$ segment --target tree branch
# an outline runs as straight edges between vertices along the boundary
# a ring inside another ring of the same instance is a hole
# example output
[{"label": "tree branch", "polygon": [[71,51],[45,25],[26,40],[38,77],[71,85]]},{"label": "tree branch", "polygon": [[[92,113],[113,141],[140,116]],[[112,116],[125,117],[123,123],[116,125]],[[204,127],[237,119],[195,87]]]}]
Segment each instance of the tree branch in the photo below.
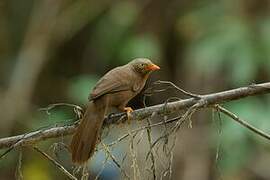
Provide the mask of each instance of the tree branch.
[{"label": "tree branch", "polygon": [[[265,94],[270,93],[270,82],[267,83],[255,84],[249,86],[216,93],[205,95],[200,96],[200,98],[191,98],[163,104],[156,105],[141,109],[136,110],[131,113],[131,120],[141,120],[151,116],[154,112],[157,115],[164,115],[179,111],[190,107],[198,103],[203,101],[203,105],[198,108],[207,107],[213,105],[236,100],[250,96],[261,95]],[[29,144],[33,144],[51,138],[55,138],[63,136],[70,135],[74,132],[76,127],[76,123],[73,124],[50,128],[44,130],[40,130],[29,133],[24,134],[0,139],[0,149],[7,148],[12,148],[20,146],[24,146]],[[120,122],[125,121],[125,113],[120,113],[118,114],[114,114],[107,117],[104,123],[104,126],[111,124]]]},{"label": "tree branch", "polygon": [[270,140],[270,135],[267,134],[253,126],[249,124],[245,121],[241,119],[236,115],[228,110],[224,108],[219,105],[216,106],[216,107],[218,110],[237,122],[248,129],[262,137],[266,138],[266,139]]}]

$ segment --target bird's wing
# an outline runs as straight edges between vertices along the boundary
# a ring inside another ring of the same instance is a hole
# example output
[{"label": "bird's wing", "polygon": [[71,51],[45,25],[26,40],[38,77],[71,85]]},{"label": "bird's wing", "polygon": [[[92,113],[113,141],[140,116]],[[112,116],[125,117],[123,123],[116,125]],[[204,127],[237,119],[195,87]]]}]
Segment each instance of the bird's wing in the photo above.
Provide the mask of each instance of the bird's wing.
[{"label": "bird's wing", "polygon": [[122,66],[114,69],[105,74],[97,83],[90,95],[89,98],[89,100],[93,100],[102,96],[106,94],[117,93],[115,92],[123,91],[132,90],[132,82],[129,80],[128,80],[130,76],[130,69],[126,66]]}]

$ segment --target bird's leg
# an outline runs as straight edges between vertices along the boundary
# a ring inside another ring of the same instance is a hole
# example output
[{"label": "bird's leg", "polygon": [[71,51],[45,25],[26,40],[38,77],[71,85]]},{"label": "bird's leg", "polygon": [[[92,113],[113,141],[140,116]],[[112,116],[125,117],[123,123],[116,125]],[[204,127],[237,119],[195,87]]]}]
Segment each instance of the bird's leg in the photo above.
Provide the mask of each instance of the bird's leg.
[{"label": "bird's leg", "polygon": [[125,107],[124,110],[125,112],[130,113],[134,111],[131,107]]},{"label": "bird's leg", "polygon": [[130,107],[125,107],[124,109],[127,114],[127,120],[129,125],[130,123],[131,114],[129,114],[133,112],[133,109]]},{"label": "bird's leg", "polygon": [[129,125],[131,121],[130,122],[131,116],[131,112],[133,112],[133,109],[130,107],[125,107],[124,110],[126,112],[127,116],[127,121]]},{"label": "bird's leg", "polygon": [[120,110],[126,112],[127,118],[128,123],[130,124],[131,114],[132,111],[133,113],[133,109],[130,107],[118,107]]}]

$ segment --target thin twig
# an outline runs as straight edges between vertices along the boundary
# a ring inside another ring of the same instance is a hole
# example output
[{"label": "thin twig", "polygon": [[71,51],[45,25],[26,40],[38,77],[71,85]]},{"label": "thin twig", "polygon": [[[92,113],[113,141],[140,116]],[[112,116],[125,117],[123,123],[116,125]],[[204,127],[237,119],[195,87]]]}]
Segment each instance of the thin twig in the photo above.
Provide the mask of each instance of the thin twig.
[{"label": "thin twig", "polygon": [[88,164],[86,163],[85,163],[82,168],[82,173],[81,180],[88,180],[89,176],[88,168]]},{"label": "thin twig", "polygon": [[[215,166],[217,173],[217,179],[223,180],[222,175],[222,171],[219,165],[218,161],[220,160],[221,154],[221,150],[222,144],[221,140],[222,132],[222,122],[221,113],[219,109],[216,108],[212,110],[212,117],[213,115],[212,119],[217,126],[218,132],[218,140],[216,149],[215,162]],[[217,119],[218,117],[217,121],[219,122],[216,122],[215,115],[216,112],[217,114]]]},{"label": "thin twig", "polygon": [[134,133],[136,134],[134,136],[128,128],[129,138],[130,136],[130,141],[129,145],[130,153],[132,160],[131,166],[133,170],[133,179],[136,180],[139,178],[140,179],[141,179],[140,176],[140,170],[138,165],[136,153],[134,149],[134,140],[138,132]]},{"label": "thin twig", "polygon": [[105,151],[112,160],[114,163],[120,170],[124,175],[126,178],[130,179],[130,178],[126,172],[121,166],[120,164],[116,159],[109,149],[107,145],[102,142],[101,143],[101,144],[103,147]]},{"label": "thin twig", "polygon": [[106,154],[106,157],[102,164],[102,166],[95,178],[95,180],[98,180],[100,176],[105,168],[106,165],[109,158],[109,156],[110,155]]},{"label": "thin twig", "polygon": [[15,174],[16,180],[23,180],[22,167],[22,148],[20,148],[19,153],[18,161],[16,170]]},{"label": "thin twig", "polygon": [[146,125],[148,126],[143,126],[141,127],[130,131],[130,134],[128,133],[123,135],[116,140],[107,145],[108,146],[112,146],[118,143],[119,142],[120,142],[129,136],[131,134],[138,133],[139,131],[146,130],[146,129],[158,126],[167,124],[175,122],[179,120],[179,118],[180,120],[182,116],[177,116],[177,117],[164,121],[163,121],[149,125],[150,126]]},{"label": "thin twig", "polygon": [[[156,170],[155,165],[156,167],[155,158],[153,153],[153,149],[151,149],[150,149],[151,162],[151,164],[152,162],[151,167],[153,178],[155,180],[156,180]],[[151,128],[150,126],[148,129],[147,127],[147,133],[148,141],[150,148],[151,148],[152,144],[152,142],[151,131],[152,133]],[[147,120],[148,126],[152,125],[151,124],[151,123],[150,119]]]},{"label": "thin twig", "polygon": [[49,106],[42,108],[39,109],[39,111],[44,111],[49,115],[50,115],[50,111],[55,108],[61,106],[65,106],[72,107],[78,118],[81,118],[84,111],[83,108],[75,104],[67,103],[53,103],[55,104],[50,104]]},{"label": "thin twig", "polygon": [[[168,137],[172,134],[176,134],[179,129],[183,123],[193,115],[197,110],[199,108],[206,105],[206,101],[202,99],[197,103],[195,104],[186,111],[183,116],[177,117],[177,121],[173,128],[169,131],[167,132],[162,136],[161,136],[155,141],[153,142],[151,147],[150,150],[156,146],[160,140],[164,139],[168,139]],[[150,151],[149,151],[146,156],[146,158],[147,160],[150,154]]]},{"label": "thin twig", "polygon": [[62,165],[52,158],[47,154],[38,148],[34,146],[33,145],[33,149],[42,155],[48,160],[51,162],[61,171],[62,171],[69,179],[76,180],[78,179],[75,177],[65,169]]},{"label": "thin twig", "polygon": [[[216,154],[215,159],[216,163],[218,162],[220,155],[221,144],[220,140],[222,133],[222,120],[220,110],[218,108],[214,108],[216,109],[213,109],[212,114],[212,118],[213,122],[217,125],[218,132],[216,133],[218,133],[218,137],[219,141],[216,149]],[[217,113],[217,118],[218,118],[216,121],[215,116],[215,112]],[[216,122],[217,121],[219,122]]]},{"label": "thin twig", "polygon": [[214,106],[217,108],[218,108],[219,111],[225,114],[230,117],[230,118],[234,120],[245,127],[253,132],[258,135],[268,140],[270,140],[270,135],[255,127],[248,123],[242,119],[241,119],[233,113],[228,110],[224,108],[219,105]]},{"label": "thin twig", "polygon": [[173,83],[169,81],[163,81],[159,80],[153,83],[156,84],[168,84],[172,86],[174,88],[181,92],[185,95],[196,99],[201,99],[202,97],[201,95],[195,94],[187,91],[179,87]]}]

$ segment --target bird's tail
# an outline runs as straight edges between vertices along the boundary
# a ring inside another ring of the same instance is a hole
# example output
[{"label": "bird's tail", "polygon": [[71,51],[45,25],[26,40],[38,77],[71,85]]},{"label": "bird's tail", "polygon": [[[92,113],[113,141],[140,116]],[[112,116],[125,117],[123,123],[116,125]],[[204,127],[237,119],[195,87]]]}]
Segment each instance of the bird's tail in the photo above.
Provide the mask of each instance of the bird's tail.
[{"label": "bird's tail", "polygon": [[87,108],[85,113],[75,133],[72,138],[71,145],[70,143],[70,148],[72,155],[72,159],[73,163],[79,164],[83,164],[93,155],[100,132],[103,122],[105,113],[106,105],[106,104],[99,100],[95,101],[90,101]]}]

